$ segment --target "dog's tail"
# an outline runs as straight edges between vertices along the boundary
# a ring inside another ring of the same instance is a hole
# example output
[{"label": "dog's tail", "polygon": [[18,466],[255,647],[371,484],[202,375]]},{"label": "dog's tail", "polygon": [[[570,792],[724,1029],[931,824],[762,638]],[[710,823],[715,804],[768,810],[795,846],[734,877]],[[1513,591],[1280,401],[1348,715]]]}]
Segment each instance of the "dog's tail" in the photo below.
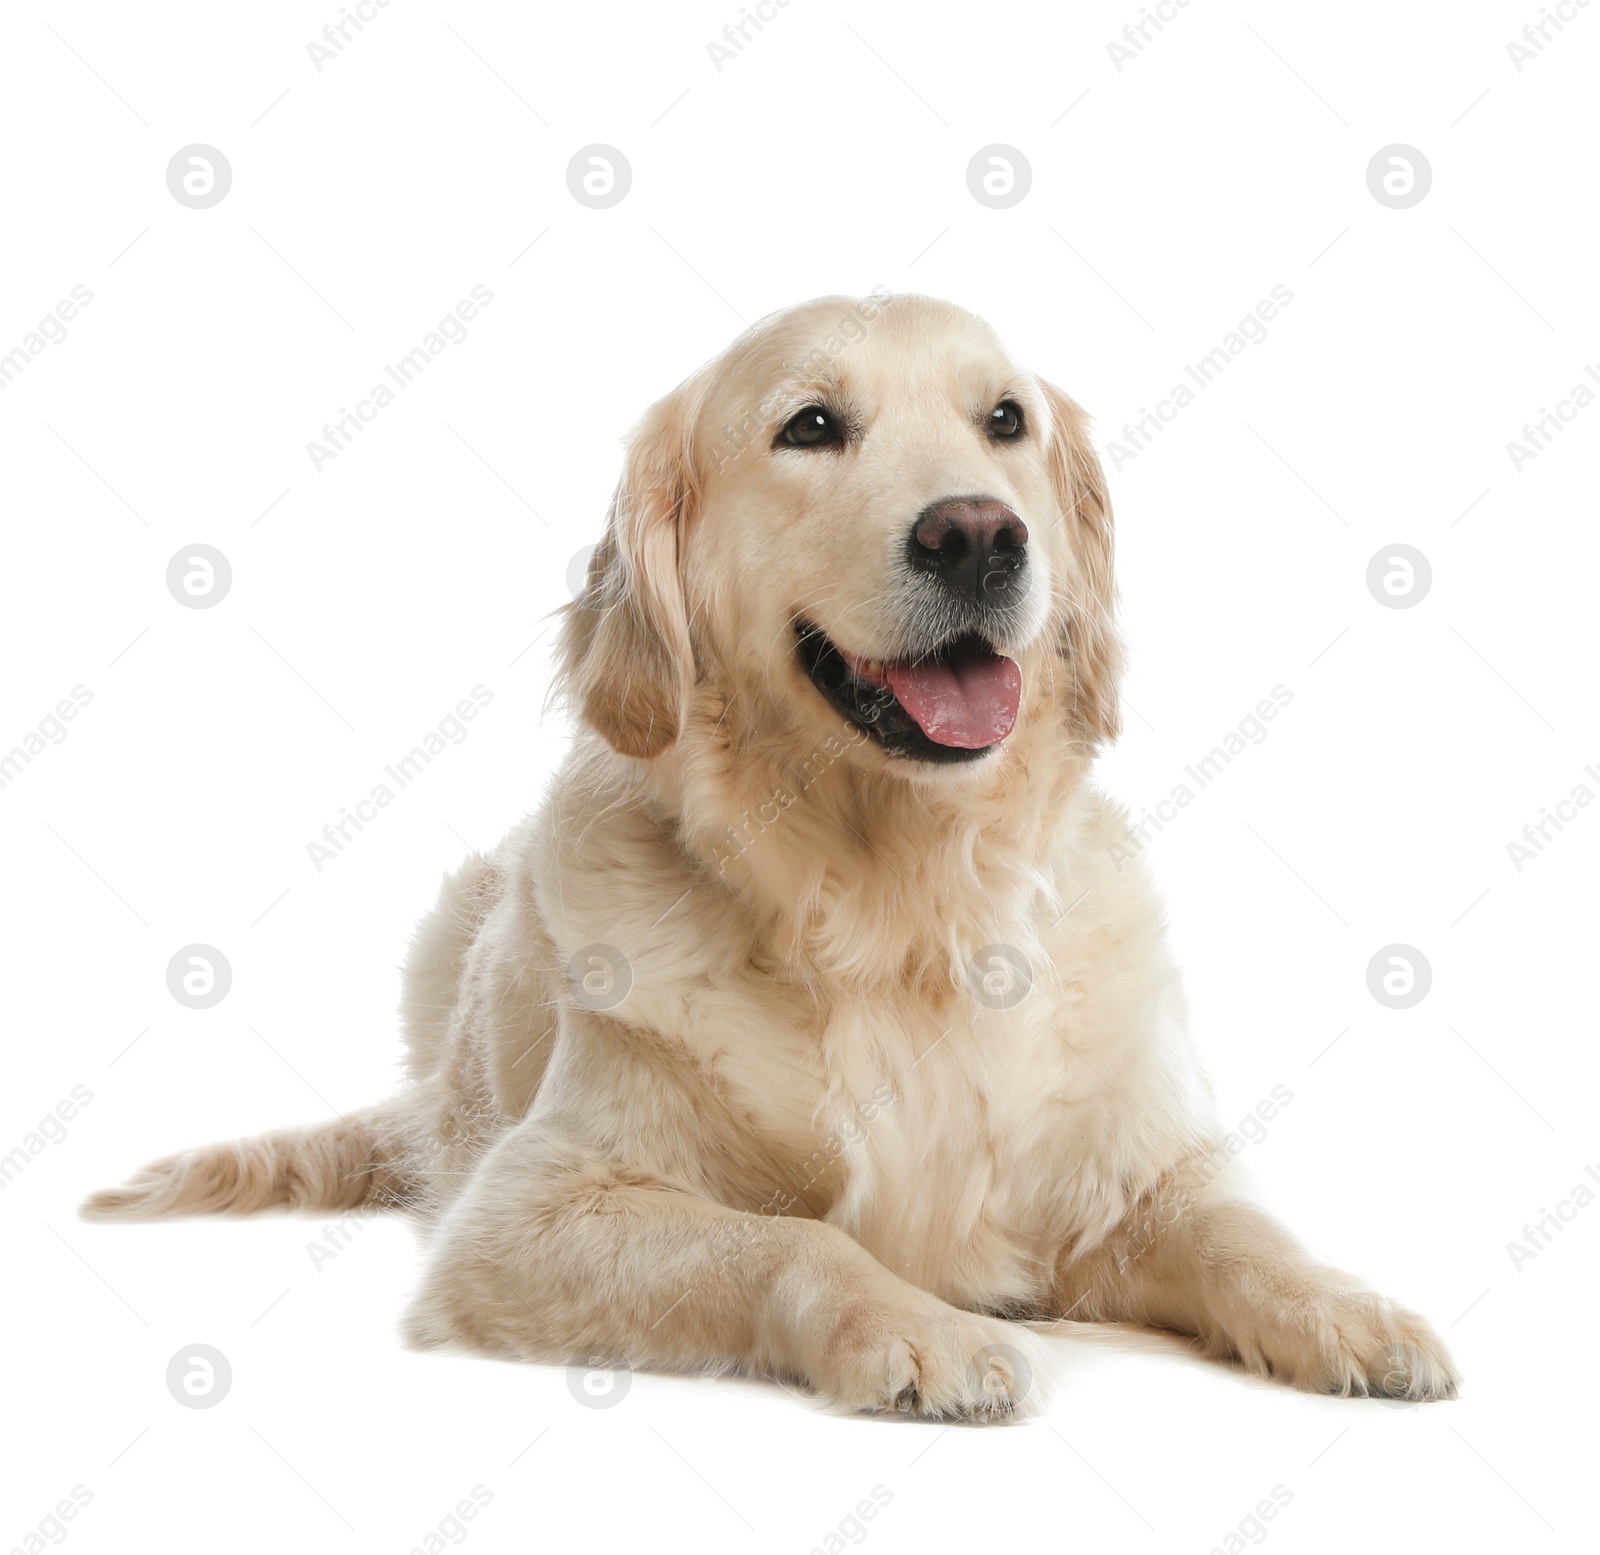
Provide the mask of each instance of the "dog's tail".
[{"label": "dog's tail", "polygon": [[314,1211],[349,1210],[368,1204],[398,1206],[408,1198],[392,1111],[382,1106],[344,1116],[326,1125],[277,1131],[250,1139],[190,1149],[150,1164],[123,1186],[94,1192],[80,1208],[84,1218],[99,1220],[143,1220],[199,1214],[242,1216],[271,1208]]}]

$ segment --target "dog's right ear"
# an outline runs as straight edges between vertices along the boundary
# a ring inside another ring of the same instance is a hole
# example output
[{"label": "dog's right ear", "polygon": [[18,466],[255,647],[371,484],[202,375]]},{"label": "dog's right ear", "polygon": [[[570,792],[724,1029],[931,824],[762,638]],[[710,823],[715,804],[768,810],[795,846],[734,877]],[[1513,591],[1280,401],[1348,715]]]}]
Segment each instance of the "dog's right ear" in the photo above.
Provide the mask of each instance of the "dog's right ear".
[{"label": "dog's right ear", "polygon": [[1040,380],[1051,418],[1047,460],[1053,489],[1072,537],[1081,578],[1062,600],[1058,648],[1063,662],[1066,717],[1074,735],[1091,749],[1116,739],[1120,729],[1119,685],[1123,655],[1115,624],[1114,541],[1111,503],[1106,480],[1090,436],[1088,418],[1075,401],[1053,385]]},{"label": "dog's right ear", "polygon": [[684,530],[696,492],[692,460],[689,390],[681,388],[652,406],[629,439],[624,469],[612,500],[603,537],[591,557],[584,592],[566,608],[558,653],[558,685],[580,716],[620,754],[644,759],[660,755],[677,740],[695,671],[680,565]]}]

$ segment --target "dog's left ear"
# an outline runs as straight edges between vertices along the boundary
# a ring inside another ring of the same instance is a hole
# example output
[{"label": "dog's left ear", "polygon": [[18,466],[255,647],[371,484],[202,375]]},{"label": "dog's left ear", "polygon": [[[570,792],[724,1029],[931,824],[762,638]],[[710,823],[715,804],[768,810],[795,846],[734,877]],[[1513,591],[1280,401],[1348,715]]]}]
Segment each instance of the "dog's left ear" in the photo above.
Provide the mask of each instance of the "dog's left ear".
[{"label": "dog's left ear", "polygon": [[623,473],[616,489],[603,536],[591,558],[584,593],[566,608],[558,652],[558,686],[588,724],[622,755],[648,759],[662,754],[676,742],[696,673],[680,568],[683,534],[696,493],[691,446],[692,385],[684,385],[651,407],[629,440]]},{"label": "dog's left ear", "polygon": [[1111,504],[1103,471],[1089,436],[1087,415],[1067,394],[1040,380],[1051,418],[1046,453],[1051,482],[1071,539],[1079,575],[1077,582],[1062,581],[1057,605],[1060,623],[1056,642],[1065,676],[1063,695],[1064,712],[1073,735],[1092,749],[1115,739],[1120,730],[1119,682],[1122,664],[1121,644],[1115,625],[1114,537]]}]

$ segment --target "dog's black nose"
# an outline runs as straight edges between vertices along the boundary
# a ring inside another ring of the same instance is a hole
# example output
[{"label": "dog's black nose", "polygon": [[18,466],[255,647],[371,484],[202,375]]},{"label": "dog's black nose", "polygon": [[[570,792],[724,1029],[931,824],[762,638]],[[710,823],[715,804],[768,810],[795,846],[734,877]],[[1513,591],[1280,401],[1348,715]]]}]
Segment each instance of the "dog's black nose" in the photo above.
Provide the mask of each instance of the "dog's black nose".
[{"label": "dog's black nose", "polygon": [[1028,532],[1023,520],[1007,505],[990,497],[961,497],[941,500],[922,510],[908,536],[908,554],[913,569],[934,575],[950,587],[986,606],[1007,605],[1025,567]]}]

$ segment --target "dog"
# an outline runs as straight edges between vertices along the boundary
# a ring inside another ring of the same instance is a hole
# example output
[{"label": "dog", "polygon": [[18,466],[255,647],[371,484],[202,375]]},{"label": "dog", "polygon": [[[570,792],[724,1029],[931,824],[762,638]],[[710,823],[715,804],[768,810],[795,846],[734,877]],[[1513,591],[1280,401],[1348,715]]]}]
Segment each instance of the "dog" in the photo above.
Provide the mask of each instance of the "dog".
[{"label": "dog", "polygon": [[580,728],[543,808],[451,877],[417,932],[403,978],[408,1080],[394,1100],[330,1124],[176,1154],[85,1203],[92,1218],[395,1206],[427,1226],[429,1266],[404,1322],[407,1341],[535,1360],[746,1373],[794,1383],[839,1408],[991,1421],[1037,1408],[1050,1355],[1037,1329],[1062,1319],[1143,1325],[1191,1336],[1202,1352],[1308,1391],[1426,1401],[1456,1395],[1453,1362],[1426,1321],[1312,1258],[1241,1185],[1188,1034],[1183,993],[1150,879],[1126,846],[1126,813],[1091,783],[1093,758],[1119,731],[1112,508],[1082,410],[1066,394],[1014,363],[987,324],[950,303],[880,293],[820,299],[765,318],[648,411],[637,429],[580,597],[564,609],[556,681]]}]

